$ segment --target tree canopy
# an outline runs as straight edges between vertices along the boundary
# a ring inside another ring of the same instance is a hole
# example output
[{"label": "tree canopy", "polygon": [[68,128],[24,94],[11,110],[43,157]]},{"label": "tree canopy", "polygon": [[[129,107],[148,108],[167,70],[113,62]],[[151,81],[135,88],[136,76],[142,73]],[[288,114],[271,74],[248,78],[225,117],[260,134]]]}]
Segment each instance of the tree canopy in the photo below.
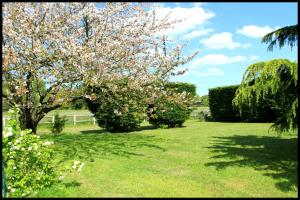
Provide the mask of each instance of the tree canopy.
[{"label": "tree canopy", "polygon": [[18,104],[20,111],[20,122],[23,129],[28,128],[36,132],[37,123],[50,111],[60,107],[79,98],[85,97],[92,98],[83,90],[73,90],[79,85],[98,85],[107,80],[114,80],[127,79],[129,86],[140,90],[158,80],[165,80],[172,75],[177,75],[172,71],[177,67],[191,60],[198,52],[185,57],[180,55],[185,45],[168,45],[169,39],[162,35],[162,31],[170,28],[178,20],[170,20],[167,15],[162,18],[157,16],[155,4],[141,3],[106,3],[100,8],[94,3],[31,3],[2,3],[3,26],[2,45],[3,55],[2,72],[2,79],[8,88],[2,96],[11,104]]}]

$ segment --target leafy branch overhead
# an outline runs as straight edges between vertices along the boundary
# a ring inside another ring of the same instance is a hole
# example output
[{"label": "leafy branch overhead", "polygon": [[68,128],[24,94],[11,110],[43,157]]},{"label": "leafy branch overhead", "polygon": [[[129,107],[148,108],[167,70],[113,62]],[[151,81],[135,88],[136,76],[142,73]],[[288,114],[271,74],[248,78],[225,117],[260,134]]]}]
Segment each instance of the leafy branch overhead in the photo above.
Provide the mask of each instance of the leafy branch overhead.
[{"label": "leafy branch overhead", "polygon": [[288,26],[281,28],[269,33],[262,38],[262,43],[269,43],[268,50],[271,51],[272,51],[275,45],[275,48],[278,44],[279,48],[280,48],[287,44],[288,45],[292,48],[297,45],[298,45],[298,23],[297,25],[289,26]]}]

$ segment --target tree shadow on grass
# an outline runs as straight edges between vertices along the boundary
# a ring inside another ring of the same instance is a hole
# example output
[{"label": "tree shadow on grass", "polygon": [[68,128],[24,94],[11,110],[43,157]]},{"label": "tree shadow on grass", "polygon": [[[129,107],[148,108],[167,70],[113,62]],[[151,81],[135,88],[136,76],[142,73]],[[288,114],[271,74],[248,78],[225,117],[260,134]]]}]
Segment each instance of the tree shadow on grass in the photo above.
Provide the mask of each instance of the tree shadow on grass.
[{"label": "tree shadow on grass", "polygon": [[[99,133],[97,134],[107,133],[118,134],[131,133],[129,132],[123,132],[125,133],[117,132],[110,132],[107,130],[103,129],[99,129],[97,130],[85,130],[80,132],[83,134],[92,134]],[[147,126],[141,126],[131,131],[132,132],[136,132],[148,130],[152,130],[156,129],[156,128],[150,125],[145,125]]]},{"label": "tree shadow on grass", "polygon": [[[276,187],[285,192],[295,190],[294,187],[298,188],[298,173],[297,146],[298,138],[292,138],[288,139],[277,137],[272,137],[266,136],[260,137],[251,135],[245,136],[236,135],[229,137],[214,137],[213,145],[208,147],[215,155],[211,158],[223,160],[221,161],[211,162],[206,164],[206,166],[213,166],[220,170],[230,166],[247,167],[252,167],[257,170],[266,170],[269,171],[263,174],[271,177],[277,180]],[[222,161],[225,159],[229,160],[231,161]]]},{"label": "tree shadow on grass", "polygon": [[70,181],[72,182],[63,183],[63,184],[66,188],[73,187],[78,187],[82,184],[76,181]]},{"label": "tree shadow on grass", "polygon": [[146,156],[142,153],[144,148],[152,149],[164,152],[166,150],[158,145],[163,139],[153,135],[144,135],[132,133],[107,133],[96,131],[85,131],[85,134],[63,134],[55,136],[44,136],[48,139],[53,140],[55,144],[54,153],[57,154],[59,159],[58,164],[70,160],[79,159],[82,161],[88,161],[93,162],[96,158],[107,159],[111,159],[112,156],[116,156],[130,158],[133,156]]}]

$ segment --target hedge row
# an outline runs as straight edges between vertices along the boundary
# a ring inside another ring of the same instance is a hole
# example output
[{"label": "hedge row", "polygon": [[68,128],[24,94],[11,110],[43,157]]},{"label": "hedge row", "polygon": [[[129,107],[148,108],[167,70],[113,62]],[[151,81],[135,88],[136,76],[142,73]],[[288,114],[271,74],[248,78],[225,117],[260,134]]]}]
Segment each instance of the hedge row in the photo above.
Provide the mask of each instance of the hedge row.
[{"label": "hedge row", "polygon": [[233,108],[232,101],[235,96],[236,89],[240,86],[236,85],[232,85],[234,86],[230,86],[218,87],[209,89],[209,106],[211,114],[211,115],[215,121],[226,121],[230,122],[235,121],[240,121],[241,117],[238,109],[234,107]]},{"label": "hedge row", "polygon": [[240,85],[233,85],[231,86],[218,87],[209,89],[209,106],[212,118],[216,121],[233,122],[239,121],[260,122],[272,122],[276,120],[277,114],[273,109],[273,105],[274,97],[270,96],[268,100],[259,99],[258,103],[252,102],[251,106],[244,104],[242,114],[237,108],[232,105],[232,101],[235,96],[235,93],[239,86]]}]

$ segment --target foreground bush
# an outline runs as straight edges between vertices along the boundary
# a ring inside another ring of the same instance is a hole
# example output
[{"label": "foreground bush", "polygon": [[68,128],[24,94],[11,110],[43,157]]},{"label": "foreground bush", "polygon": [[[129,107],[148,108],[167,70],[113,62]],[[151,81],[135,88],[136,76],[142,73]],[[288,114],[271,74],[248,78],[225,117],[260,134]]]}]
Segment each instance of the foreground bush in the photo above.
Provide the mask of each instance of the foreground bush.
[{"label": "foreground bush", "polygon": [[[55,170],[55,166],[51,163],[53,159],[53,151],[51,147],[54,143],[51,141],[44,141],[38,136],[31,133],[31,130],[21,130],[19,123],[18,109],[15,107],[8,112],[10,118],[6,126],[3,131],[2,138],[2,157],[5,169],[5,189],[7,197],[24,197],[29,196],[41,189],[49,186],[63,179],[62,171]],[[68,171],[77,170],[81,171],[84,164],[79,161],[76,161],[76,166],[73,165]]]},{"label": "foreground bush", "polygon": [[31,130],[27,130],[21,131],[18,121],[18,111],[16,107],[15,109],[9,111],[9,115],[10,119],[7,125],[4,129],[2,137],[2,154],[5,165],[6,185],[6,190],[9,197],[22,197],[27,196],[33,192],[53,184],[57,179],[54,168],[51,164],[52,156],[52,149],[48,147],[54,142],[40,140],[39,136],[31,134]]},{"label": "foreground bush", "polygon": [[133,130],[138,127],[143,121],[146,117],[146,105],[144,102],[145,100],[142,96],[140,92],[134,90],[130,90],[124,83],[115,83],[115,90],[112,90],[104,84],[101,88],[94,88],[90,90],[98,97],[94,100],[87,99],[87,104],[90,111],[94,114],[96,119],[99,126],[104,128],[112,132],[127,132]]}]

